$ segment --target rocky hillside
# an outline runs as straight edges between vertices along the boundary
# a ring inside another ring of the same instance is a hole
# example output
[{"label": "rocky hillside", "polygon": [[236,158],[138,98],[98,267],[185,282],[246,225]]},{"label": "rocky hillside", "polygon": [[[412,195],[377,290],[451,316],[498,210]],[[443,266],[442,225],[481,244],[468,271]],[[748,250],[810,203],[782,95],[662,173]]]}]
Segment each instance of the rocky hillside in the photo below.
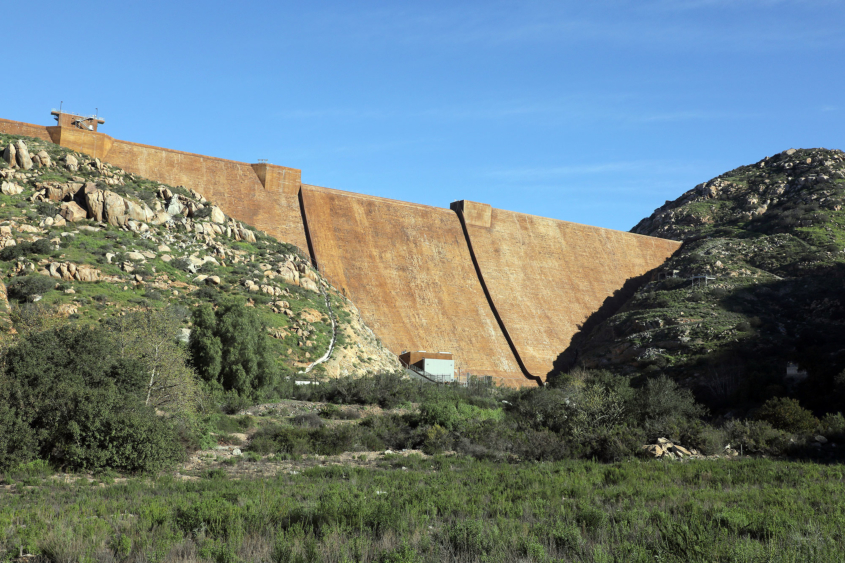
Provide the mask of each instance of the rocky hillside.
[{"label": "rocky hillside", "polygon": [[609,369],[635,376],[666,372],[691,387],[714,408],[752,406],[774,395],[793,394],[812,407],[827,408],[845,397],[845,378],[839,375],[845,367],[845,194],[845,156],[842,151],[820,149],[790,150],[739,168],[699,185],[666,204],[638,224],[631,232],[685,241],[681,249],[630,296],[611,316],[599,314],[589,321],[562,358],[562,365]]},{"label": "rocky hillside", "polygon": [[337,341],[328,360],[314,367],[311,375],[332,377],[399,370],[398,359],[385,349],[362,320],[355,306],[329,286],[298,248],[275,239],[227,216],[198,193],[141,178],[89,157],[37,139],[0,135],[0,270],[2,295],[0,319],[7,338],[13,338],[22,323],[34,322],[32,312],[68,318],[81,323],[92,323],[139,308],[173,305],[188,308],[237,296],[260,312],[283,372],[290,375],[303,371],[325,355],[334,335]]}]

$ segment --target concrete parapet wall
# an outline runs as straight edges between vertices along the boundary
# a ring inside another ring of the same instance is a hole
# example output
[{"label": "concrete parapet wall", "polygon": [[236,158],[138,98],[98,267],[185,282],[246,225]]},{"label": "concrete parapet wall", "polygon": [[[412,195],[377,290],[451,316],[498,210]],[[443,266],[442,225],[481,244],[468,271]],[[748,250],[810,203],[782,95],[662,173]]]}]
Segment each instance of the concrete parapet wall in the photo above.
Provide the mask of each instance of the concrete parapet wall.
[{"label": "concrete parapet wall", "polygon": [[193,189],[219,205],[226,214],[254,226],[283,241],[291,243],[306,251],[307,247],[297,194],[301,178],[301,170],[265,164],[256,165],[116,140],[105,160],[130,172],[172,185],[180,185]]},{"label": "concrete parapet wall", "polygon": [[19,135],[37,138],[50,142],[53,142],[47,130],[47,127],[8,120],[0,119],[0,132],[11,135]]},{"label": "concrete parapet wall", "polygon": [[475,272],[458,217],[450,210],[419,205],[311,186],[302,185],[302,198],[313,250],[320,270],[357,305],[364,319],[390,350],[398,355],[405,350],[447,351],[453,354],[457,368],[480,375],[491,375],[503,385],[518,386],[531,382],[524,378],[492,313]]},{"label": "concrete parapet wall", "polygon": [[566,349],[580,325],[629,279],[637,277],[659,266],[681,246],[677,242],[491,208],[489,226],[484,226],[482,207],[475,202],[457,202],[452,206],[459,214],[469,209],[465,223],[470,244],[492,302],[491,306],[501,318],[516,353],[529,373],[544,380],[549,373],[558,354]]}]

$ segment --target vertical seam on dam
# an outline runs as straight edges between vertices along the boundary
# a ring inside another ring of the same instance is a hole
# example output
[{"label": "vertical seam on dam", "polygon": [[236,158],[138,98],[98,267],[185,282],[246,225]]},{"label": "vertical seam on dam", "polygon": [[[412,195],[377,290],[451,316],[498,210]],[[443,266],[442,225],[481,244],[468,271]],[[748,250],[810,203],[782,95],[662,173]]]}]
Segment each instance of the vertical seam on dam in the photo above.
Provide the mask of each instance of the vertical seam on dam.
[{"label": "vertical seam on dam", "polygon": [[317,260],[308,223],[307,216],[303,194],[303,189],[301,184],[297,193],[298,199],[305,237],[313,267],[319,272],[320,270]]},{"label": "vertical seam on dam", "polygon": [[513,341],[500,315],[484,280],[479,263],[476,257],[463,214],[459,209],[453,209],[459,220],[476,274],[485,296],[491,311],[498,324],[500,329],[510,348],[513,356],[519,367],[524,377],[535,382],[540,386],[544,385],[541,378],[533,375],[527,370]]}]

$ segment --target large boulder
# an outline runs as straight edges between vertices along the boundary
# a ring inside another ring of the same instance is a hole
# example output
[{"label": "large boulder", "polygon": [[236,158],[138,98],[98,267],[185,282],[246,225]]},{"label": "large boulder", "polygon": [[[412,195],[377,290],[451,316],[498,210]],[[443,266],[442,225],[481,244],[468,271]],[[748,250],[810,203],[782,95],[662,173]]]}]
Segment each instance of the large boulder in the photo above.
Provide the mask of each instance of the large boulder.
[{"label": "large boulder", "polygon": [[61,186],[49,186],[45,188],[43,193],[46,198],[51,201],[56,201],[56,202],[64,200],[67,193],[66,188]]},{"label": "large boulder", "polygon": [[51,158],[47,152],[42,150],[37,153],[37,155],[39,158],[41,165],[45,167],[50,167],[52,164]]},{"label": "large boulder", "polygon": [[279,275],[285,283],[292,285],[299,285],[300,281],[300,275],[295,266],[292,262],[288,261],[279,270]]},{"label": "large boulder", "polygon": [[218,206],[213,206],[211,209],[210,219],[215,223],[221,224],[225,223],[226,219],[225,215],[222,211]]},{"label": "large boulder", "polygon": [[100,271],[87,265],[78,265],[75,277],[78,281],[89,282],[95,282],[99,280]]},{"label": "large boulder", "polygon": [[0,186],[0,190],[3,194],[8,195],[15,195],[19,194],[23,191],[22,187],[14,183],[4,181]]},{"label": "large boulder", "polygon": [[4,159],[10,167],[17,167],[16,152],[17,152],[13,143],[10,143],[5,149],[3,153],[3,157]]},{"label": "large boulder", "polygon": [[16,160],[19,167],[25,170],[30,170],[33,166],[33,162],[29,153],[27,146],[23,140],[19,140],[15,143],[16,153]]},{"label": "large boulder", "polygon": [[105,218],[108,223],[114,226],[124,226],[127,222],[127,202],[120,196],[110,191],[105,190],[104,213]]},{"label": "large boulder", "polygon": [[127,208],[126,201],[120,196],[108,190],[98,190],[84,195],[90,216],[99,222],[107,222],[112,225],[120,227],[126,225],[127,219]]},{"label": "large boulder", "polygon": [[256,238],[253,232],[245,227],[241,224],[235,223],[232,229],[232,233],[234,236],[235,240],[242,240],[248,242],[256,242]]},{"label": "large boulder", "polygon": [[151,222],[155,225],[159,225],[167,223],[171,220],[171,216],[164,210],[159,210],[161,211],[156,212]]},{"label": "large boulder", "polygon": [[100,190],[96,190],[96,191],[84,194],[85,201],[90,217],[99,222],[104,222],[104,207],[105,197],[104,192]]},{"label": "large boulder", "polygon": [[165,210],[169,215],[173,216],[182,214],[185,209],[179,200],[178,196],[172,196],[166,206]]},{"label": "large boulder", "polygon": [[315,292],[319,293],[319,288],[314,280],[308,278],[302,277],[304,278],[300,278],[300,286],[305,289]]},{"label": "large boulder", "polygon": [[66,154],[64,158],[66,168],[71,171],[75,171],[78,170],[78,161],[74,156],[70,154]]},{"label": "large boulder", "polygon": [[155,216],[152,210],[144,203],[140,204],[127,200],[125,200],[126,212],[128,218],[136,221],[147,222],[151,221]]},{"label": "large boulder", "polygon": [[72,201],[71,202],[67,202],[61,205],[59,214],[68,222],[75,222],[85,220],[87,217],[87,211],[80,206],[76,202]]}]

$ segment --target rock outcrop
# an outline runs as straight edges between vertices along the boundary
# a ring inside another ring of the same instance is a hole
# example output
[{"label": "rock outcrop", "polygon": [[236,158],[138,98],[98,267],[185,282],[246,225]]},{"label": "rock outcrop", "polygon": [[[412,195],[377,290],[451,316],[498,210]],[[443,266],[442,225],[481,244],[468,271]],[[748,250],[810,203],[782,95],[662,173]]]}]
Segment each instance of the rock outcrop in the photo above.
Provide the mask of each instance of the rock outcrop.
[{"label": "rock outcrop", "polygon": [[[821,411],[841,408],[833,403],[835,378],[845,367],[841,344],[845,339],[845,300],[842,295],[842,275],[845,259],[845,155],[842,151],[821,149],[791,149],[728,172],[688,190],[676,200],[667,202],[632,230],[639,234],[685,240],[681,249],[610,315],[586,326],[567,352],[569,364],[641,377],[665,374],[689,387],[713,409],[724,409],[735,403],[759,404],[774,394],[796,396],[807,406]],[[786,373],[790,363],[812,365],[803,382]]]},{"label": "rock outcrop", "polygon": [[[12,293],[17,301],[48,303],[54,314],[75,321],[77,316],[89,319],[125,314],[164,300],[175,305],[196,306],[217,291],[242,295],[250,306],[262,309],[262,318],[270,324],[266,337],[274,339],[281,358],[297,371],[327,354],[327,342],[339,334],[343,334],[326,362],[313,371],[319,377],[352,376],[385,371],[399,371],[398,361],[367,328],[352,305],[336,293],[298,250],[256,232],[253,228],[227,217],[219,207],[196,192],[162,185],[150,188],[150,183],[98,160],[30,142],[28,147],[18,139],[2,138],[4,161],[0,163],[0,192],[19,199],[14,205],[0,206],[0,249],[19,247],[0,258],[0,276],[10,284],[18,277],[34,278],[15,287],[38,287],[38,293]],[[326,306],[327,294],[344,311],[335,328]],[[0,290],[0,330],[12,328],[7,306],[4,312]],[[96,284],[81,292],[79,284]],[[126,292],[122,299],[114,299],[115,292]],[[39,276],[50,278],[53,284],[38,280]]]}]

